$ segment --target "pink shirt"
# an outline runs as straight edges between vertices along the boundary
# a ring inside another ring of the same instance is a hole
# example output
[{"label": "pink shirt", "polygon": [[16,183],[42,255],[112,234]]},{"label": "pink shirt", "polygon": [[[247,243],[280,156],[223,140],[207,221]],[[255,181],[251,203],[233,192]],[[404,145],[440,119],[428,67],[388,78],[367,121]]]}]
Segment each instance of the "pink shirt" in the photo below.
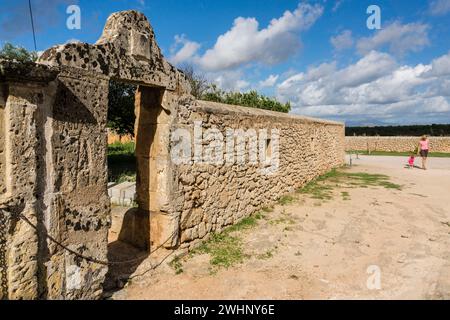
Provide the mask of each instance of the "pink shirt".
[{"label": "pink shirt", "polygon": [[429,148],[429,143],[428,138],[427,140],[423,141],[425,140],[420,140],[420,143],[419,141],[421,148],[421,150],[428,150]]}]

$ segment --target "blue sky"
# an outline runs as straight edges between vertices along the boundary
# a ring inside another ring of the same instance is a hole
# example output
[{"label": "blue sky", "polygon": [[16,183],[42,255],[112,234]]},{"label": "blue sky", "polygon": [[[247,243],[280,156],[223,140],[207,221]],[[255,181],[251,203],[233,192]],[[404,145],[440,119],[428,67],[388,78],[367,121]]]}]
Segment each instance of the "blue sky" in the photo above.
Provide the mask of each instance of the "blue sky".
[{"label": "blue sky", "polygon": [[[121,10],[136,9],[145,13],[155,30],[157,40],[165,56],[176,65],[190,64],[224,89],[247,91],[254,89],[284,101],[291,101],[294,113],[340,120],[353,125],[440,123],[450,123],[450,0],[380,1],[348,0],[324,0],[310,1],[288,0],[121,0],[116,1],[32,0],[37,32],[37,45],[39,52],[53,45],[74,41],[93,43],[98,39],[109,14]],[[1,0],[0,21],[0,45],[7,41],[33,50],[33,45],[27,0]],[[81,30],[69,30],[66,26],[66,7],[75,3],[81,8]],[[381,30],[369,30],[366,25],[367,7],[373,3],[381,8]]]}]

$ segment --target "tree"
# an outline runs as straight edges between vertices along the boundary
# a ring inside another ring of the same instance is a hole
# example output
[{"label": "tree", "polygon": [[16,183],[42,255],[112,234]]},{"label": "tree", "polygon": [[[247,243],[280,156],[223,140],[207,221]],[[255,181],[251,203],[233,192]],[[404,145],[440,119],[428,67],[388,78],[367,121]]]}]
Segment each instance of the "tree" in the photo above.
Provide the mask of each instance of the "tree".
[{"label": "tree", "polygon": [[180,69],[185,75],[189,82],[191,86],[191,93],[195,98],[200,99],[207,90],[210,85],[205,75],[195,72],[193,66],[188,64],[184,65]]},{"label": "tree", "polygon": [[38,54],[34,51],[29,51],[23,47],[19,46],[15,46],[10,43],[5,43],[1,50],[0,51],[0,59],[11,60],[15,60],[21,62],[35,62],[38,58]]},{"label": "tree", "polygon": [[262,95],[255,91],[251,91],[244,93],[231,91],[227,92],[220,89],[214,84],[212,84],[207,91],[203,94],[202,98],[203,100],[216,102],[234,105],[238,105],[269,110],[287,113],[291,110],[291,106],[289,102],[284,104],[278,101],[274,98],[267,97]]},{"label": "tree", "polygon": [[218,88],[217,85],[209,82],[204,74],[198,73],[195,71],[192,65],[187,64],[181,67],[180,69],[186,76],[191,86],[191,93],[195,98],[203,100],[216,102],[234,105],[238,105],[263,109],[287,113],[291,110],[291,106],[289,102],[284,104],[278,101],[274,98],[267,97],[254,91],[252,91],[245,93],[229,91],[224,91]]},{"label": "tree", "polygon": [[108,114],[108,127],[114,130],[118,135],[129,135],[134,136],[135,115],[134,111],[136,86],[134,85],[120,82],[110,81],[109,89]]}]

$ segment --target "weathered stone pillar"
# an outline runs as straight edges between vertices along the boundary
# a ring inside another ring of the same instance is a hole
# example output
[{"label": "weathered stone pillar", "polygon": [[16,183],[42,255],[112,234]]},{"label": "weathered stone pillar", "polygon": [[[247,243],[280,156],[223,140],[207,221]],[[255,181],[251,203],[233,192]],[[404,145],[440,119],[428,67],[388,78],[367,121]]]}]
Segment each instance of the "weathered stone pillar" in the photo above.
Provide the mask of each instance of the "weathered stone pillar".
[{"label": "weathered stone pillar", "polygon": [[42,176],[45,153],[43,152],[44,140],[43,129],[44,105],[49,102],[51,88],[49,84],[56,78],[56,73],[42,68],[33,69],[33,65],[1,64],[0,77],[1,96],[0,103],[0,168],[2,179],[0,183],[0,259],[1,299],[35,299],[40,298],[45,277],[41,258],[39,230],[42,220],[40,198],[46,178]]},{"label": "weathered stone pillar", "polygon": [[100,76],[90,76],[85,72],[68,68],[58,69],[31,64],[25,65],[1,62],[0,84],[2,94],[0,101],[0,168],[2,175],[0,190],[0,273],[2,299],[92,299],[100,297],[107,266],[87,260],[83,256],[107,262],[107,233],[110,222],[110,208],[107,194],[106,139],[106,118],[108,87],[108,79]]},{"label": "weathered stone pillar", "polygon": [[[80,255],[107,262],[107,235],[110,224],[110,206],[107,190],[107,137],[106,128],[109,79],[98,75],[93,75],[81,70],[63,67],[58,77],[58,86],[51,114],[46,124],[47,150],[47,159],[46,180],[48,185],[44,193],[44,226],[47,233],[67,247],[65,249],[47,240],[48,258],[45,263],[47,278],[47,299],[87,299],[100,298],[102,291],[102,286],[107,270],[107,266],[84,259]],[[71,254],[69,250],[80,254]]]},{"label": "weathered stone pillar", "polygon": [[137,180],[137,200],[139,208],[134,210],[126,217],[120,239],[141,248],[150,250],[162,245],[167,248],[175,247],[178,243],[179,221],[174,209],[174,189],[172,168],[170,156],[170,129],[176,115],[177,97],[173,92],[163,88],[140,86],[136,94],[135,104],[136,122],[135,134],[136,138]]}]

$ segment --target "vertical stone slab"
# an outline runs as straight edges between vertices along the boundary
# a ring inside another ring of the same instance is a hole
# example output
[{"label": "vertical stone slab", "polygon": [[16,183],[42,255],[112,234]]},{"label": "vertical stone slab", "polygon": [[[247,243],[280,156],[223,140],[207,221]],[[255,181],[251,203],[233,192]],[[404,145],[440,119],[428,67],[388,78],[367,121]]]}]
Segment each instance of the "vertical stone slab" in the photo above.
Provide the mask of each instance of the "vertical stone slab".
[{"label": "vertical stone slab", "polygon": [[2,215],[6,225],[6,233],[5,240],[7,244],[5,254],[8,299],[37,299],[39,295],[39,241],[36,227],[38,223],[38,213],[35,195],[41,181],[37,177],[39,141],[38,107],[42,100],[41,87],[33,84],[11,83],[8,89],[9,94],[3,111],[4,139],[5,178],[8,189],[2,200],[3,204]]},{"label": "vertical stone slab", "polygon": [[173,93],[163,88],[140,86],[136,94],[135,104],[136,122],[135,130],[136,142],[137,174],[137,181],[136,186],[139,209],[130,214],[124,222],[120,239],[133,245],[145,249],[151,249],[162,245],[168,248],[176,246],[178,242],[178,220],[174,215],[173,204],[171,200],[172,195],[172,175],[169,150],[170,142],[170,129],[176,113],[176,105]]},{"label": "vertical stone slab", "polygon": [[[7,281],[6,254],[6,250],[7,242],[6,238],[7,230],[7,221],[6,212],[0,211],[0,300],[6,299],[8,294]],[[6,98],[3,93],[4,85],[0,84],[0,203],[6,192],[5,175],[5,156],[4,152],[5,142],[4,117],[4,113],[5,103]]]},{"label": "vertical stone slab", "polygon": [[6,192],[6,170],[5,147],[5,121],[4,117],[5,99],[3,96],[2,88],[4,87],[0,86],[0,198],[3,197]]},{"label": "vertical stone slab", "polygon": [[58,78],[58,88],[52,111],[52,123],[47,131],[51,138],[51,166],[47,167],[51,174],[51,187],[46,190],[47,205],[49,209],[46,214],[46,226],[49,233],[68,248],[80,254],[75,255],[49,242],[50,260],[46,263],[48,278],[48,299],[93,299],[100,298],[102,291],[102,284],[108,269],[106,265],[83,259],[80,255],[107,262],[107,235],[110,224],[110,205],[107,190],[107,135],[106,126],[107,116],[108,78],[99,76],[94,76],[82,71],[67,68],[63,70]]}]

